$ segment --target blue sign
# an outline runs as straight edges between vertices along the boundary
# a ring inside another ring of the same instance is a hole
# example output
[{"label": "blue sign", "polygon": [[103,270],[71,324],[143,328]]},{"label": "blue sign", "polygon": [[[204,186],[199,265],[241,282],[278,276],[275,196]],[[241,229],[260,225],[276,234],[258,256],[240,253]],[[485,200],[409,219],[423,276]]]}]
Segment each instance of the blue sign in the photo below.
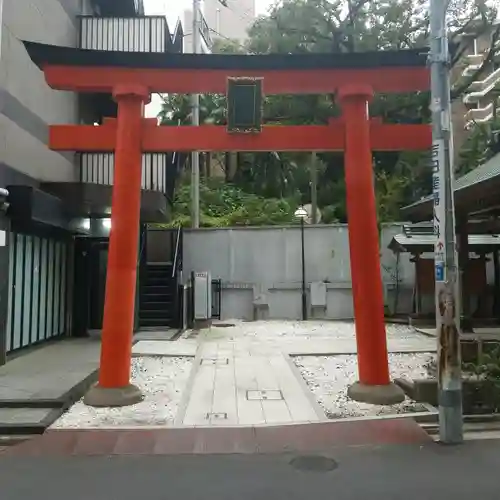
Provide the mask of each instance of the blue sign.
[{"label": "blue sign", "polygon": [[444,263],[436,263],[435,266],[435,277],[436,281],[440,282],[444,281]]}]

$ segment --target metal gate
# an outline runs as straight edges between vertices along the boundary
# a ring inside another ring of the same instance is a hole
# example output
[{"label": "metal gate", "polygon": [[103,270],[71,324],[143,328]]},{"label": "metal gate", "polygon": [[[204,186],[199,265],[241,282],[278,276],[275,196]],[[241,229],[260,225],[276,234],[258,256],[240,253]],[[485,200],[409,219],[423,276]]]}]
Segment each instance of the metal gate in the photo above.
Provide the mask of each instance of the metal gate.
[{"label": "metal gate", "polygon": [[71,253],[71,242],[12,232],[10,236],[9,253],[9,283],[8,312],[6,334],[6,351],[10,352],[66,334],[68,323],[67,318],[69,290],[68,282],[69,260]]},{"label": "metal gate", "polygon": [[212,288],[212,299],[211,303],[212,309],[212,319],[221,319],[221,313],[222,283],[222,279],[213,279],[211,284]]}]

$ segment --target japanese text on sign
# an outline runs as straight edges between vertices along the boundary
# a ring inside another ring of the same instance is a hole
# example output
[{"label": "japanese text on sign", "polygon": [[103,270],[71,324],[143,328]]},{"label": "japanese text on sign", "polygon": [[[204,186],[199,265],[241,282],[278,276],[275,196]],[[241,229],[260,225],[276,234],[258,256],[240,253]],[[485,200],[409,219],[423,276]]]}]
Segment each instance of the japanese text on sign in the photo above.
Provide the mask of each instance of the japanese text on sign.
[{"label": "japanese text on sign", "polygon": [[440,262],[444,262],[443,243],[441,239],[444,234],[444,227],[441,226],[444,224],[444,218],[442,202],[444,195],[440,171],[440,165],[444,165],[444,142],[439,140],[434,142],[432,149],[431,163],[433,175],[432,181],[433,187],[433,219],[434,233],[436,237],[435,258],[436,265]]}]

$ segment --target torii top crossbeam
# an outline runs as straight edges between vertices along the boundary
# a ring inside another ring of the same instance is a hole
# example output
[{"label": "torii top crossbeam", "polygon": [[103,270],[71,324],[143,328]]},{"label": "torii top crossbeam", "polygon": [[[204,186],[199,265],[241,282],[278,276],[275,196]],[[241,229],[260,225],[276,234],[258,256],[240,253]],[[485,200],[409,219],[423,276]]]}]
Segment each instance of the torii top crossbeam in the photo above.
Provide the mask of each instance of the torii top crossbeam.
[{"label": "torii top crossbeam", "polygon": [[312,94],[333,93],[345,85],[362,84],[370,86],[375,93],[401,93],[428,90],[430,83],[426,49],[395,51],[332,54],[270,55],[217,55],[154,53],[136,53],[86,50],[28,42],[23,42],[33,62],[44,70],[48,84],[55,89],[85,92],[111,92],[116,85],[125,83],[145,86],[153,93],[225,93],[227,88],[227,78],[231,76],[258,76],[263,78],[263,90],[265,94]]}]

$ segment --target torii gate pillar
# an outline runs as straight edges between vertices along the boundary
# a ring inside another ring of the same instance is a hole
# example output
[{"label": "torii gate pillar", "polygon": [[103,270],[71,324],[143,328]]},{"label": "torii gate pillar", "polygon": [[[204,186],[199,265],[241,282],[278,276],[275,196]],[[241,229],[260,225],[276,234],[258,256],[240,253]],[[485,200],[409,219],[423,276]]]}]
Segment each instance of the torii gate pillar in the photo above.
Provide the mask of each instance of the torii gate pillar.
[{"label": "torii gate pillar", "polygon": [[373,165],[368,106],[374,91],[367,85],[351,85],[340,89],[339,94],[345,125],[345,173],[349,242],[358,358],[359,381],[349,388],[348,395],[355,400],[368,403],[386,405],[402,402],[405,396],[402,390],[390,381],[384,314],[384,305],[380,262],[379,237],[377,225],[376,204],[373,177]]},{"label": "torii gate pillar", "polygon": [[141,391],[130,383],[131,357],[134,322],[138,244],[140,220],[142,148],[142,124],[144,104],[149,103],[150,95],[147,88],[135,85],[119,85],[113,90],[113,95],[118,104],[118,111],[115,156],[114,183],[113,187],[107,275],[99,379],[98,383],[86,395],[84,400],[87,405],[98,407],[125,406],[137,403],[143,399]]}]

